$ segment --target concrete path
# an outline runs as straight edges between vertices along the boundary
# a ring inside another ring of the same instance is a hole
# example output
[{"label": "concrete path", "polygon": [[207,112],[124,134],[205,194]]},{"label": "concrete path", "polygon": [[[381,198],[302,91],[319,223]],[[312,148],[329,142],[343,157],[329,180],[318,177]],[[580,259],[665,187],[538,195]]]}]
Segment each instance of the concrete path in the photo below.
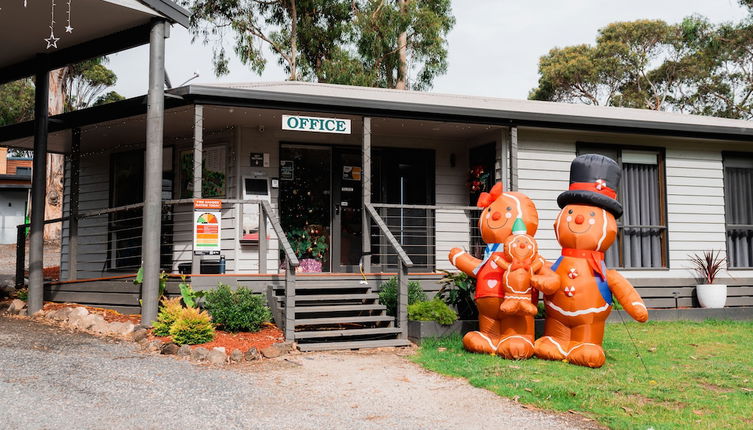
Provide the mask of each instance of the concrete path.
[{"label": "concrete path", "polygon": [[473,388],[462,380],[446,378],[424,370],[391,351],[364,353],[310,353],[219,369],[193,364],[170,357],[147,355],[136,351],[135,344],[98,338],[26,319],[0,316],[0,427],[32,429],[142,428],[177,429],[201,428],[288,429],[493,429],[595,428],[593,423],[573,415],[561,415],[529,410],[484,390]]}]

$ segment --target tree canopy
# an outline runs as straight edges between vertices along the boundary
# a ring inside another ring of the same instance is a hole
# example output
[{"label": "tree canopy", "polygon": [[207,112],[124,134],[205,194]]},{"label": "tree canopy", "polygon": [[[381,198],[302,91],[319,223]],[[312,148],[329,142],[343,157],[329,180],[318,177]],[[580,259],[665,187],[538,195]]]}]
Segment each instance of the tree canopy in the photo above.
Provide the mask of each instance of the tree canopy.
[{"label": "tree canopy", "polygon": [[[539,59],[539,85],[530,92],[529,99],[665,110],[724,117],[749,119],[753,118],[753,10],[748,17],[736,23],[713,24],[701,16],[690,16],[677,25],[658,20],[643,20],[613,23],[599,30],[595,43],[553,49]],[[753,1],[741,0],[750,10]]]},{"label": "tree canopy", "polygon": [[233,49],[243,64],[260,74],[266,66],[264,47],[268,47],[276,59],[285,68],[288,80],[300,80],[380,87],[423,89],[430,88],[435,77],[445,73],[447,68],[447,46],[446,37],[455,22],[451,13],[450,0],[183,0],[183,4],[191,9],[191,29],[194,39],[213,46],[215,71],[218,76],[229,72],[229,59],[224,43],[226,37],[231,36],[234,42]]}]

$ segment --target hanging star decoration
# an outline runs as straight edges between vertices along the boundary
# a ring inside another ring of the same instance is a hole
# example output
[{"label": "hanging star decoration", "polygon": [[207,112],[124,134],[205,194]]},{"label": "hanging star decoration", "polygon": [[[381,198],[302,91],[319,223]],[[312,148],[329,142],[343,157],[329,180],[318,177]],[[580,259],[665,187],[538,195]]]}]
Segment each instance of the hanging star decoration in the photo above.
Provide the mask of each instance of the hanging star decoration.
[{"label": "hanging star decoration", "polygon": [[47,43],[46,49],[49,49],[51,47],[57,48],[57,42],[61,39],[54,36],[54,26],[55,22],[54,18],[55,4],[55,0],[51,0],[51,20],[49,28],[51,32],[49,38],[44,39]]},{"label": "hanging star decoration", "polygon": [[68,33],[72,33],[73,29],[71,25],[71,6],[72,0],[68,0],[67,3],[67,24],[65,28],[65,32]]}]

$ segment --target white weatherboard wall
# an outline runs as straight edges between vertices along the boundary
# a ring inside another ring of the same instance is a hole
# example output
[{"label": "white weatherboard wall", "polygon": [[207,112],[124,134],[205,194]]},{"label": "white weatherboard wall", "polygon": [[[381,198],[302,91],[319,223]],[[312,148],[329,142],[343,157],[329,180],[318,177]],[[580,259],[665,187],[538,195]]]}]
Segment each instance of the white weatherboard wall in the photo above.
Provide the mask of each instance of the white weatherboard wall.
[{"label": "white weatherboard wall", "polygon": [[640,146],[665,148],[667,212],[669,247],[669,269],[635,269],[623,270],[626,276],[634,278],[687,278],[693,276],[688,259],[689,254],[712,249],[726,251],[722,151],[739,150],[741,143],[635,135],[529,129],[521,129],[519,133],[519,172],[520,190],[534,200],[539,213],[539,229],[536,236],[543,256],[551,261],[555,260],[560,254],[561,249],[554,236],[553,223],[559,211],[556,201],[557,196],[568,187],[570,162],[575,158],[577,142]]}]

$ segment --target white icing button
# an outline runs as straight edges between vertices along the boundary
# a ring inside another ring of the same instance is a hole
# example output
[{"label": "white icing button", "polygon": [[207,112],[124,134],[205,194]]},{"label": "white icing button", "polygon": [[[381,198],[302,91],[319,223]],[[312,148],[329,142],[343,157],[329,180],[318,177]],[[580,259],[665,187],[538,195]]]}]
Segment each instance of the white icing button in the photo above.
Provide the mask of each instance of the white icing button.
[{"label": "white icing button", "polygon": [[497,284],[497,280],[487,280],[487,286],[490,288],[494,288]]}]

